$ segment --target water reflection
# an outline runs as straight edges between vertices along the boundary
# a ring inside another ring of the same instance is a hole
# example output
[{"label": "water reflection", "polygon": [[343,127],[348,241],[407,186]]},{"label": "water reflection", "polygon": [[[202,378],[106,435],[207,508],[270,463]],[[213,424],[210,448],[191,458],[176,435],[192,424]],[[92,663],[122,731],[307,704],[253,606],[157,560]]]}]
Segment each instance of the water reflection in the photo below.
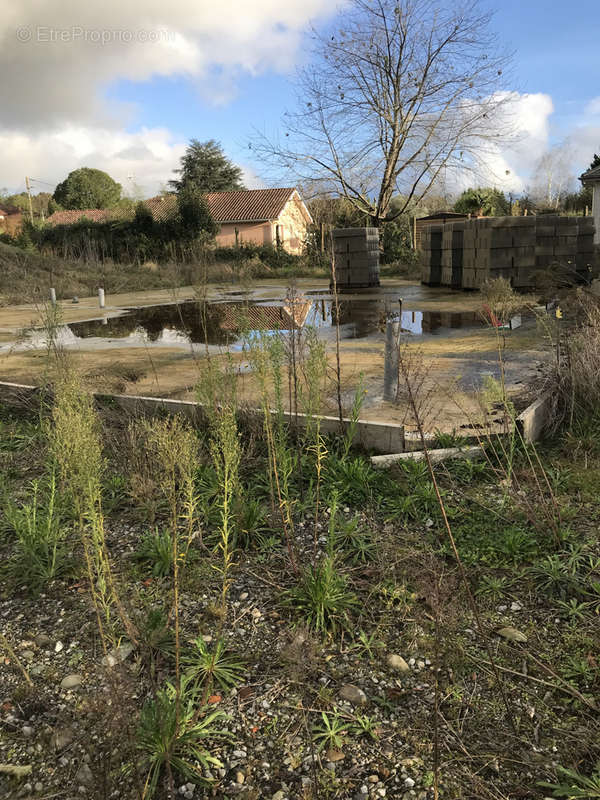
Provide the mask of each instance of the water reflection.
[{"label": "water reflection", "polygon": [[215,302],[187,301],[182,303],[153,306],[131,310],[121,316],[85,322],[72,323],[68,327],[71,335],[77,339],[97,338],[102,339],[143,340],[147,342],[168,344],[187,343],[229,346],[239,344],[244,332],[297,330],[309,325],[316,327],[323,338],[329,338],[335,334],[335,325],[339,320],[341,339],[359,339],[390,334],[389,324],[392,323],[395,337],[403,333],[415,335],[438,334],[453,329],[473,327],[483,324],[476,312],[435,312],[402,309],[400,299],[389,296],[340,300],[337,307],[331,299],[309,299],[301,295],[281,302]]}]

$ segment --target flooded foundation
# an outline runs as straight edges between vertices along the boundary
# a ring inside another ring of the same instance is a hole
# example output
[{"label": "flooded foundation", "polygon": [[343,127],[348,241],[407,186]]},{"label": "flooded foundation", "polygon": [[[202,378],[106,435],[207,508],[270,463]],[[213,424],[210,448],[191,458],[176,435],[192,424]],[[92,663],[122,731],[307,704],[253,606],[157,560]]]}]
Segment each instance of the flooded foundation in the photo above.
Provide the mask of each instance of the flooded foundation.
[{"label": "flooded foundation", "polygon": [[[478,410],[475,395],[489,378],[499,377],[495,334],[481,315],[476,297],[461,298],[448,291],[400,281],[387,281],[380,287],[333,296],[326,285],[301,280],[291,287],[262,280],[251,288],[212,286],[199,301],[188,296],[177,302],[162,302],[145,306],[109,305],[92,319],[75,320],[59,327],[56,336],[58,343],[71,353],[96,390],[193,400],[205,357],[235,364],[240,399],[253,406],[258,396],[247,349],[256,337],[281,335],[288,350],[292,339],[300,362],[309,328],[323,344],[328,362],[327,385],[324,391],[322,413],[337,414],[336,362],[339,336],[340,392],[346,414],[360,385],[364,390],[361,418],[405,424],[407,413],[405,398],[398,391],[398,348],[409,347],[412,361],[420,360],[422,390],[430,394],[429,429],[460,429],[468,415]],[[33,384],[42,373],[46,341],[45,330],[33,327],[0,343],[0,379]],[[517,390],[544,355],[534,321],[525,319],[520,329],[509,333],[505,368],[508,384]],[[290,396],[286,388],[285,404],[289,405]]]}]

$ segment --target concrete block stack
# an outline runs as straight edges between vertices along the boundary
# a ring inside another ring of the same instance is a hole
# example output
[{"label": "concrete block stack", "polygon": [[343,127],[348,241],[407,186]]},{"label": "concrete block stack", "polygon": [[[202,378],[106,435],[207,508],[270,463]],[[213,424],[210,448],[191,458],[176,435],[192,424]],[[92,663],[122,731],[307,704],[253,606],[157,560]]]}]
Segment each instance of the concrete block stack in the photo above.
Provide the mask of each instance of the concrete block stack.
[{"label": "concrete block stack", "polygon": [[525,289],[535,285],[535,273],[560,263],[571,275],[572,283],[588,281],[596,274],[598,268],[594,242],[594,220],[590,217],[571,217],[554,215],[542,216],[482,218],[433,226],[424,234],[423,269],[423,282],[432,285],[443,285],[466,289],[479,289],[485,281],[503,277],[516,288]]},{"label": "concrete block stack", "polygon": [[464,221],[458,221],[445,224],[442,236],[441,271],[441,285],[448,286],[458,289],[462,287],[463,254],[464,238],[464,234],[467,223]]},{"label": "concrete block stack", "polygon": [[471,288],[479,288],[487,280],[502,277],[511,281],[515,287],[530,285],[531,275],[535,268],[535,217],[501,217],[499,218],[486,218],[474,220],[474,273]]},{"label": "concrete block stack", "polygon": [[575,262],[576,266],[576,272],[578,279],[588,282],[597,272],[598,267],[594,241],[595,230],[594,217],[577,217],[577,238]]},{"label": "concrete block stack", "polygon": [[479,220],[470,219],[465,222],[465,226],[463,234],[463,260],[461,288],[470,289],[475,288],[475,277],[477,249],[476,244],[476,222]]},{"label": "concrete block stack", "polygon": [[433,224],[428,226],[422,231],[421,246],[422,283],[432,286],[437,286],[441,284],[442,272],[442,255],[443,235],[444,225]]},{"label": "concrete block stack", "polygon": [[573,217],[563,217],[556,215],[544,215],[536,218],[536,269],[543,270],[550,268],[553,264],[558,263],[575,272],[575,259],[577,247],[577,233],[578,229],[577,218]]},{"label": "concrete block stack", "polygon": [[357,288],[368,288],[380,285],[379,272],[379,229],[371,227],[359,228],[335,229],[333,233],[334,252],[337,287],[339,291],[349,290]]}]

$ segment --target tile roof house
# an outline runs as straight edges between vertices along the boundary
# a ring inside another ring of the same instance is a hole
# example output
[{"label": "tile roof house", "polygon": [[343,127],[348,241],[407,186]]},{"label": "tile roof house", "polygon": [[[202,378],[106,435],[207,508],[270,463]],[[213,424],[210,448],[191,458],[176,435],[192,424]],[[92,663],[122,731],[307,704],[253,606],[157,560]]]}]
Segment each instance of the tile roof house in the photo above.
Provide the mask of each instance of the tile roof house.
[{"label": "tile roof house", "polygon": [[89,209],[81,210],[63,210],[57,211],[50,215],[46,220],[47,224],[54,225],[69,225],[77,222],[84,218],[93,222],[105,222],[127,217],[125,214],[117,209]]},{"label": "tile roof house", "polygon": [[579,179],[582,183],[584,187],[592,187],[592,215],[594,219],[595,229],[594,244],[600,244],[600,166],[588,170],[581,175]]},{"label": "tile roof house", "polygon": [[0,233],[6,233],[13,235],[17,233],[21,226],[23,217],[21,209],[15,207],[2,205],[0,208]]},{"label": "tile roof house", "polygon": [[[212,218],[221,226],[216,238],[219,246],[234,246],[244,242],[258,244],[279,244],[290,253],[300,254],[304,247],[308,226],[313,220],[296,188],[277,188],[210,193],[206,197]],[[123,212],[108,210],[91,209],[93,210],[57,211],[46,220],[50,225],[71,224],[84,217],[93,221],[106,221],[122,218]],[[163,221],[176,213],[176,198],[173,193],[148,199],[144,202],[156,220]]]}]

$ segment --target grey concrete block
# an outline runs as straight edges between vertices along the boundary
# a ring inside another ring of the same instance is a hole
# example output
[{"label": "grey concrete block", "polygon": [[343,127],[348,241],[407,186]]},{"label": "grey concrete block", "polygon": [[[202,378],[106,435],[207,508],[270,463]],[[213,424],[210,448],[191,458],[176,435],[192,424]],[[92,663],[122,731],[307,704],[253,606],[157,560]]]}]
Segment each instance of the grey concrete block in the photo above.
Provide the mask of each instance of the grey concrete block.
[{"label": "grey concrete block", "polygon": [[543,394],[532,404],[525,409],[517,418],[516,422],[523,438],[527,442],[533,442],[538,440],[542,435],[549,423],[549,416],[552,409],[554,393],[552,391],[548,391]]},{"label": "grey concrete block", "polygon": [[375,469],[385,469],[390,467],[399,462],[408,460],[421,461],[426,461],[428,452],[429,459],[433,464],[452,459],[472,460],[478,458],[482,458],[484,454],[483,448],[479,446],[470,446],[463,448],[448,448],[428,450],[427,453],[423,450],[419,451],[403,452],[387,455],[371,456],[371,463]]}]

